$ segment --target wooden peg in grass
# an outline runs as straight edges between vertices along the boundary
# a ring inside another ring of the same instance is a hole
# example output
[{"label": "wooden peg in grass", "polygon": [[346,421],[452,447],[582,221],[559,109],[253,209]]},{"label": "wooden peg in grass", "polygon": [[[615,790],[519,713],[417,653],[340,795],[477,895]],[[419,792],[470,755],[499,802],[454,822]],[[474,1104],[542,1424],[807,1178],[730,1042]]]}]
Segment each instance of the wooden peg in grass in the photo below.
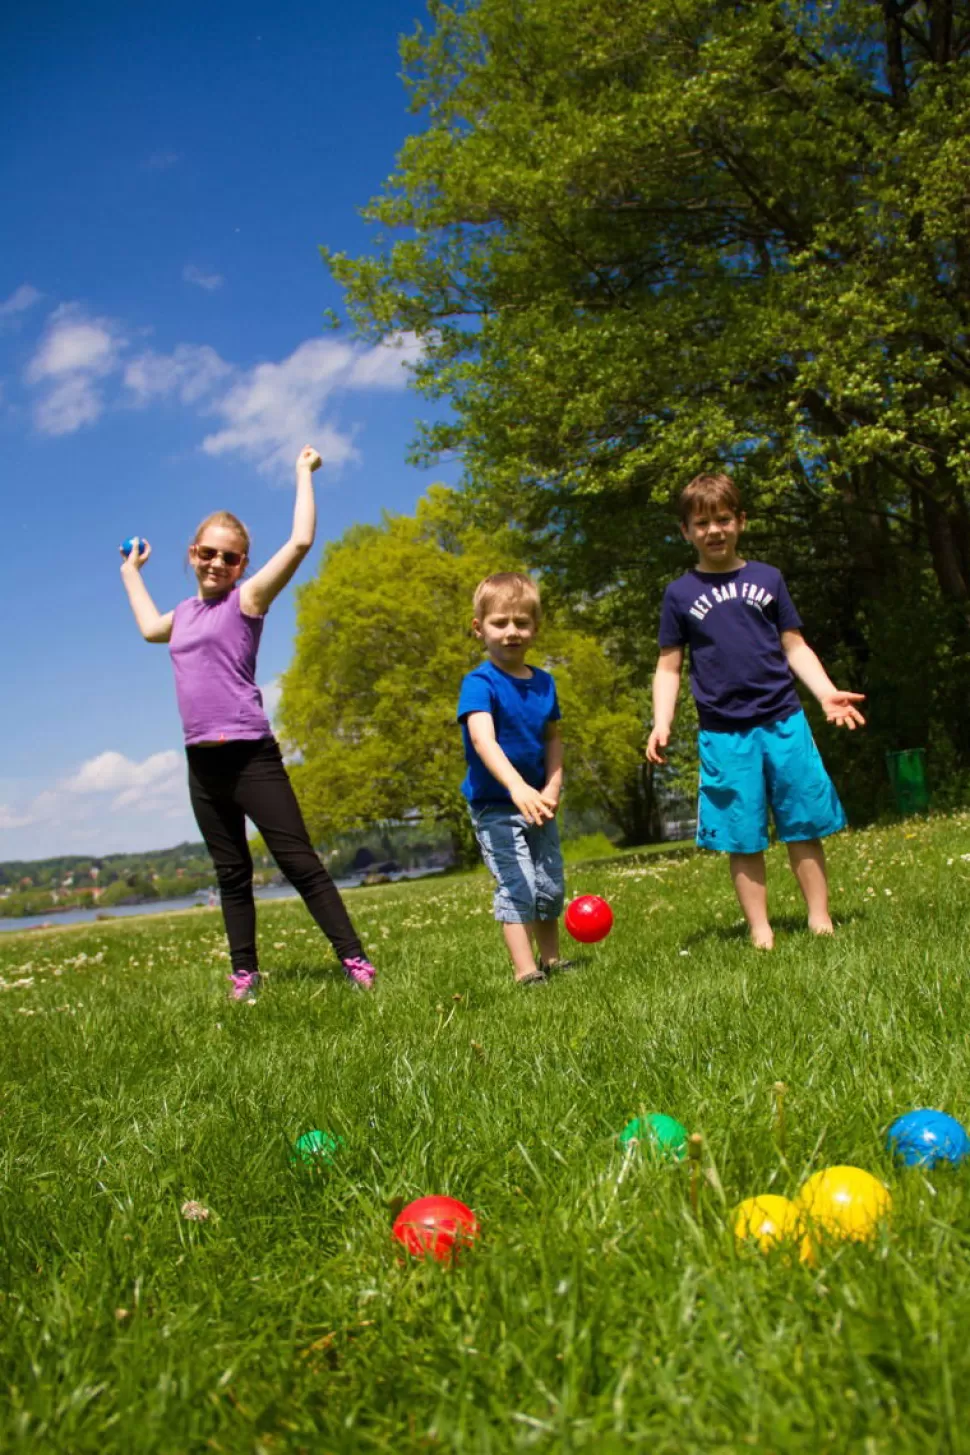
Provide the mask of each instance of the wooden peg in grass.
[{"label": "wooden peg in grass", "polygon": [[784,1157],[785,1147],[785,1116],[784,1103],[788,1085],[782,1081],[776,1081],[773,1086],[774,1112],[774,1126],[776,1143],[780,1153]]},{"label": "wooden peg in grass", "polygon": [[700,1133],[692,1133],[688,1140],[688,1156],[690,1168],[690,1195],[693,1214],[697,1219],[699,1211],[699,1193],[701,1174],[701,1160],[703,1144],[703,1139]]}]

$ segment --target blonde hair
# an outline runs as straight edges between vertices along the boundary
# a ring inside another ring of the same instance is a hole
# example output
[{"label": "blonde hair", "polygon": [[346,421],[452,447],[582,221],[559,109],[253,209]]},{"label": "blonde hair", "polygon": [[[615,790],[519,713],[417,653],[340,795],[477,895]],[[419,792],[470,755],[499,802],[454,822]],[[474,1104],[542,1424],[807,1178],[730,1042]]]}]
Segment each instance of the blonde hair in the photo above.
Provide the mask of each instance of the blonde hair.
[{"label": "blonde hair", "polygon": [[190,548],[198,544],[201,537],[208,527],[213,526],[223,527],[230,530],[240,538],[244,546],[243,554],[248,558],[251,544],[249,532],[244,524],[233,514],[227,511],[217,511],[206,517],[199,525],[190,544]]},{"label": "blonde hair", "polygon": [[737,517],[744,512],[740,493],[732,478],[724,473],[705,473],[697,476],[681,491],[678,501],[679,516],[683,524],[688,525],[698,507],[712,509],[725,505]]},{"label": "blonde hair", "polygon": [[474,618],[481,622],[500,603],[509,602],[512,606],[526,605],[537,626],[541,619],[541,606],[539,590],[534,581],[528,576],[518,572],[499,572],[484,578],[476,588],[473,602]]}]

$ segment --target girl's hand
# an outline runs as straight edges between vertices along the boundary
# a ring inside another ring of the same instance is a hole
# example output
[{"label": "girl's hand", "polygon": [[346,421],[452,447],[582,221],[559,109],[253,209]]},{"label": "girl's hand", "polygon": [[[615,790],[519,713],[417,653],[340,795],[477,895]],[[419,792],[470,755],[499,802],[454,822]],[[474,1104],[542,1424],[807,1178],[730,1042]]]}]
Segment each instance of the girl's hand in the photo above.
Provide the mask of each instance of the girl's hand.
[{"label": "girl's hand", "polygon": [[299,471],[305,469],[312,472],[320,468],[322,461],[320,454],[311,446],[306,446],[300,453],[296,462],[296,469]]},{"label": "girl's hand", "polygon": [[144,538],[140,538],[139,550],[132,549],[126,556],[124,550],[119,548],[123,559],[121,569],[123,574],[127,572],[138,574],[149,559],[151,552],[150,544]]}]

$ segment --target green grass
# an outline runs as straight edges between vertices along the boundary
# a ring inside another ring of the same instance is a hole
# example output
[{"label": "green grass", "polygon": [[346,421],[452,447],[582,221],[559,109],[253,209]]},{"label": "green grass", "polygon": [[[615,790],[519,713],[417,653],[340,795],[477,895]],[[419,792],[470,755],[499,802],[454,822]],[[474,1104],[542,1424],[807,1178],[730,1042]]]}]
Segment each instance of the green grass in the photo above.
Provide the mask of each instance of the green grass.
[{"label": "green grass", "polygon": [[[894,1171],[883,1149],[886,1124],[912,1106],[936,1105],[970,1120],[969,816],[842,836],[830,849],[837,938],[811,940],[781,851],[769,855],[777,951],[760,956],[744,943],[724,863],[707,856],[622,856],[569,869],[569,891],[605,893],[617,927],[576,974],[529,993],[512,987],[482,876],[353,892],[350,907],[382,973],[379,992],[366,998],[339,981],[301,905],[263,906],[259,920],[270,987],[254,1008],[227,1005],[221,922],[207,911],[0,939],[2,1086],[0,1094],[0,1320],[3,1360],[0,1449],[72,1452],[490,1451],[929,1452],[970,1450],[970,1171],[927,1175]],[[754,1192],[792,1192],[812,1169],[847,1161],[882,1175],[894,1191],[893,1228],[873,1246],[828,1249],[817,1269],[735,1252],[728,1226],[733,1205]],[[472,1204],[484,1225],[480,1244],[452,1269],[401,1262],[388,1233],[397,1199],[448,1191]],[[631,1116],[666,1110],[703,1135],[708,1177],[694,1218],[687,1170],[622,1159],[614,1136]],[[290,1169],[292,1139],[317,1126],[345,1138],[332,1171],[319,1177]],[[788,1083],[785,1153],[773,1137],[772,1085]],[[204,1223],[180,1216],[188,1198],[211,1210]]]}]

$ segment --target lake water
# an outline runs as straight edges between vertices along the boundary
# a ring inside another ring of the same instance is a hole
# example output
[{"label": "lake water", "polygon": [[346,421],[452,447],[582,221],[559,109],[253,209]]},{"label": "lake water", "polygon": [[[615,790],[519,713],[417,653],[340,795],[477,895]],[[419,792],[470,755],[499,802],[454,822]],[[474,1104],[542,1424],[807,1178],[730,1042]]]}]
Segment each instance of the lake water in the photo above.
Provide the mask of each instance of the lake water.
[{"label": "lake water", "polygon": [[[104,910],[90,909],[71,909],[60,913],[49,911],[42,915],[19,917],[0,917],[0,932],[93,923],[98,922],[99,914],[110,919],[148,915],[207,907],[206,898],[188,897],[164,901],[153,901],[136,905],[115,905]],[[262,886],[255,890],[255,898],[259,901],[297,898],[296,891],[289,885]],[[422,877],[444,872],[437,868],[397,871],[389,876],[392,881]],[[342,890],[359,887],[362,883],[359,878],[335,880],[337,887]]]}]

